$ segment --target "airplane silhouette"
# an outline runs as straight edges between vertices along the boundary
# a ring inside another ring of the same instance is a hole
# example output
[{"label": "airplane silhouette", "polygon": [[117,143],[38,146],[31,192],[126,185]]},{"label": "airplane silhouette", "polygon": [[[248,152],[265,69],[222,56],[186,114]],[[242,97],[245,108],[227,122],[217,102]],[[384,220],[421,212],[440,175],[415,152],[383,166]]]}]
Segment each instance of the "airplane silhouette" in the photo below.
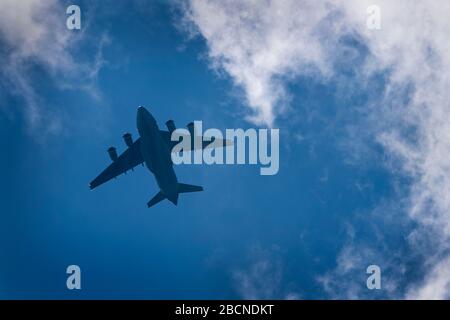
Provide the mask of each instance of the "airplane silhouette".
[{"label": "airplane silhouette", "polygon": [[[111,146],[108,150],[108,154],[113,162],[89,184],[91,190],[141,164],[146,166],[154,175],[160,190],[147,204],[148,207],[152,207],[163,200],[167,199],[177,206],[179,193],[186,193],[204,191],[201,186],[179,183],[175,174],[171,157],[172,149],[179,141],[171,141],[171,137],[172,133],[176,128],[173,120],[166,121],[166,125],[169,131],[160,130],[153,116],[143,107],[139,107],[137,111],[137,127],[140,137],[134,142],[131,134],[127,133],[123,135],[124,141],[128,148],[119,157],[115,148]],[[194,139],[194,124],[191,123],[187,125],[191,139]],[[201,148],[207,148],[213,141],[203,141],[203,137]],[[223,142],[215,141],[215,146],[220,144],[224,147],[230,144],[224,139]],[[181,152],[194,150],[194,144],[191,142],[191,150],[184,150]]]}]

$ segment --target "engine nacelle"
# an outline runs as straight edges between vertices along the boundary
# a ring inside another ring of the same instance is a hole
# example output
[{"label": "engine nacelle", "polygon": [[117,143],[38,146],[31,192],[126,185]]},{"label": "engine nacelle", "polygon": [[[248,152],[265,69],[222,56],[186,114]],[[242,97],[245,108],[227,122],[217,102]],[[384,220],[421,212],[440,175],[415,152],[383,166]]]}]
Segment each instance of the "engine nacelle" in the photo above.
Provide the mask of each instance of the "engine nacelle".
[{"label": "engine nacelle", "polygon": [[193,137],[195,136],[194,123],[192,122],[188,124],[187,126],[189,133],[190,131],[190,136]]},{"label": "engine nacelle", "polygon": [[170,134],[172,134],[176,129],[176,128],[175,124],[173,120],[168,120],[166,123],[166,127],[167,127]]},{"label": "engine nacelle", "polygon": [[107,151],[111,160],[114,162],[118,159],[118,157],[117,152],[115,147],[110,147]]},{"label": "engine nacelle", "polygon": [[133,143],[133,139],[131,134],[130,133],[126,133],[123,135],[123,139],[125,143],[128,147],[132,147],[131,146]]}]

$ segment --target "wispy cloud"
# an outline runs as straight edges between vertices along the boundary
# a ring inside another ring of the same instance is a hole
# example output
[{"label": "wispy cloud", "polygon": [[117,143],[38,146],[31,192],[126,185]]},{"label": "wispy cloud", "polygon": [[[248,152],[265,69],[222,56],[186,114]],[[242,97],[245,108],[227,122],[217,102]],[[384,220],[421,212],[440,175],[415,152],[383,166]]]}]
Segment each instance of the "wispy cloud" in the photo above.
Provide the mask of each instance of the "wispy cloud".
[{"label": "wispy cloud", "polygon": [[[335,268],[317,277],[317,281],[321,284],[328,297],[332,299],[370,299],[385,298],[398,299],[403,297],[402,293],[405,274],[407,270],[404,253],[400,250],[394,249],[394,245],[386,245],[385,239],[380,239],[369,241],[363,241],[355,234],[361,230],[357,230],[350,224],[346,224],[346,242],[338,254],[336,260],[336,264]],[[367,287],[367,268],[371,265],[376,265],[380,267],[381,273],[381,290],[369,290]]]},{"label": "wispy cloud", "polygon": [[192,0],[185,8],[185,20],[192,23],[193,31],[197,31],[206,39],[209,49],[209,55],[214,67],[225,70],[232,78],[235,84],[243,88],[247,104],[254,111],[248,116],[255,122],[271,124],[274,120],[276,115],[289,100],[289,95],[284,86],[286,78],[291,78],[297,75],[312,75],[319,73],[323,76],[329,73],[329,67],[326,62],[325,48],[320,36],[320,29],[316,27],[327,17],[328,13],[325,9],[325,4],[315,4],[304,1],[242,1],[238,0],[228,1],[202,1]]},{"label": "wispy cloud", "polygon": [[450,267],[450,258],[447,257],[436,262],[438,263],[430,268],[431,270],[423,282],[416,286],[412,286],[407,293],[406,298],[411,299],[418,299],[422,300],[427,299],[437,300],[446,299],[450,296]]},{"label": "wispy cloud", "polygon": [[280,249],[276,246],[264,250],[260,245],[251,247],[248,254],[248,260],[244,267],[234,270],[232,276],[237,290],[243,299],[274,299],[274,298],[291,300],[300,299],[300,295],[294,291],[288,289],[285,282],[282,261],[280,255]]},{"label": "wispy cloud", "polygon": [[[245,102],[251,109],[250,119],[259,123],[272,124],[278,114],[284,110],[289,103],[288,83],[297,77],[309,77],[319,81],[336,79],[339,72],[335,65],[348,64],[348,56],[334,56],[340,45],[339,39],[348,36],[358,38],[368,49],[367,59],[357,71],[361,79],[361,90],[372,90],[363,82],[376,74],[385,74],[383,96],[373,98],[367,105],[368,119],[360,129],[371,133],[371,138],[382,146],[387,153],[393,172],[410,178],[411,182],[406,213],[419,226],[409,238],[413,247],[419,241],[433,243],[424,264],[429,266],[429,273],[424,275],[422,284],[407,294],[407,298],[449,298],[448,290],[441,289],[450,282],[450,275],[442,270],[449,270],[450,210],[450,127],[448,120],[450,113],[450,45],[449,2],[430,0],[413,2],[405,0],[392,1],[384,0],[376,1],[382,12],[382,29],[377,31],[366,28],[366,10],[374,1],[360,0],[297,1],[291,0],[255,1],[233,0],[229,1],[211,0],[191,0],[184,2],[183,11],[190,30],[199,33],[206,41],[211,63],[214,67],[227,73],[238,87],[242,88],[245,96]],[[422,248],[417,244],[416,251]]]},{"label": "wispy cloud", "polygon": [[65,8],[58,0],[44,0],[40,1],[30,0],[15,1],[11,0],[1,0],[0,5],[0,59],[2,66],[0,73],[0,80],[8,92],[21,98],[25,107],[25,115],[30,129],[38,129],[42,132],[54,132],[59,130],[61,126],[58,119],[46,105],[46,101],[37,90],[38,84],[34,82],[32,75],[33,68],[37,66],[53,79],[58,88],[73,88],[85,90],[94,96],[99,96],[94,84],[98,72],[104,63],[101,52],[103,47],[107,42],[106,36],[99,42],[98,53],[90,62],[80,62],[73,52],[83,37],[83,32],[76,32],[68,30],[65,23],[67,17]]}]

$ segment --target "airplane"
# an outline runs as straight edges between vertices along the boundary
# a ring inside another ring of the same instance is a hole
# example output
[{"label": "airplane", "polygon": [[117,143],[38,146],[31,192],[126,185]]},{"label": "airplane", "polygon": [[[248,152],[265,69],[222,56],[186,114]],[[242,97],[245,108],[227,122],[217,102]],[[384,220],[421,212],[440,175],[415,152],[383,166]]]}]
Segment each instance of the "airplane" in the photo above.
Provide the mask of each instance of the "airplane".
[{"label": "airplane", "polygon": [[[161,190],[146,204],[149,208],[166,199],[177,206],[179,194],[204,191],[201,186],[179,183],[173,167],[171,156],[172,149],[179,141],[171,141],[171,135],[176,129],[173,119],[166,122],[168,131],[160,130],[155,119],[146,108],[140,106],[137,111],[137,128],[140,137],[134,142],[131,133],[125,133],[123,136],[124,141],[128,148],[118,157],[116,148],[110,147],[107,151],[112,161],[112,163],[89,184],[91,190],[130,170],[133,170],[136,166],[145,164],[154,176],[158,185]],[[194,125],[191,121],[187,126],[192,140],[194,137]],[[215,146],[221,146],[225,147],[229,145],[228,140],[221,140],[224,142],[216,141]],[[202,144],[200,147],[204,149],[211,145],[213,141],[203,141],[202,137]],[[182,152],[196,149],[191,142],[191,150],[183,150]]]}]

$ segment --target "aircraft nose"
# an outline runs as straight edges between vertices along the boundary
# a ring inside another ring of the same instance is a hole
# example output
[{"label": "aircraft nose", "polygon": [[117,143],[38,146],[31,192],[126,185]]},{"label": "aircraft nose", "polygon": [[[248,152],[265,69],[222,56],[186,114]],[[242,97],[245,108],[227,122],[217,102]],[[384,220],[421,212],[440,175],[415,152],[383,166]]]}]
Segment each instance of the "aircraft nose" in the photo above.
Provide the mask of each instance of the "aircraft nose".
[{"label": "aircraft nose", "polygon": [[138,106],[136,121],[137,119],[137,125],[138,129],[144,127],[146,123],[147,123],[153,119],[153,118],[146,108],[145,108],[141,106],[139,108]]},{"label": "aircraft nose", "polygon": [[145,114],[149,112],[144,108],[145,107],[140,106],[139,105],[137,112],[138,117],[142,117]]},{"label": "aircraft nose", "polygon": [[149,111],[144,107],[140,106],[137,111],[137,117],[138,121],[140,118],[141,120],[145,119],[149,119],[153,121],[155,121],[153,117]]}]

